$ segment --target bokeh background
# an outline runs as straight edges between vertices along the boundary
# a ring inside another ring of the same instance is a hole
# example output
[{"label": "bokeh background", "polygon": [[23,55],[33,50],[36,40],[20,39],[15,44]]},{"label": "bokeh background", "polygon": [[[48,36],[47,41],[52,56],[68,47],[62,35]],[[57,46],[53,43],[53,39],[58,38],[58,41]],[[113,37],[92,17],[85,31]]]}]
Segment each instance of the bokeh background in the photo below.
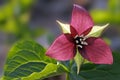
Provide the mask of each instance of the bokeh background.
[{"label": "bokeh background", "polygon": [[[91,15],[96,25],[103,25],[107,23],[109,23],[110,24],[108,29],[103,33],[102,38],[109,44],[110,44],[112,51],[116,51],[120,53],[120,0],[0,0],[0,77],[3,73],[3,69],[6,57],[10,49],[15,42],[22,39],[31,39],[35,40],[46,48],[50,45],[57,36],[61,34],[61,32],[57,23],[56,24],[56,20],[59,20],[63,22],[70,23],[72,8],[75,3],[82,6],[88,10],[88,11]],[[52,78],[48,80],[54,80]],[[65,80],[61,78],[60,80]]]}]

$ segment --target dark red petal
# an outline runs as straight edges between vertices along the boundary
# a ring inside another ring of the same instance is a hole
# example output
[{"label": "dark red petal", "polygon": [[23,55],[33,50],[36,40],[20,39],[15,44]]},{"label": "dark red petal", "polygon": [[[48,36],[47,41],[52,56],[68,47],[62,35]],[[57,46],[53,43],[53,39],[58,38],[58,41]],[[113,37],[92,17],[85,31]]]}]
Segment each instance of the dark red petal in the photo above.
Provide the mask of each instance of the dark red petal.
[{"label": "dark red petal", "polygon": [[86,46],[84,46],[84,48],[80,50],[79,48],[79,50],[83,57],[96,64],[112,64],[113,62],[112,52],[111,51],[109,47],[102,39],[98,38],[89,38],[87,39],[88,45]]},{"label": "dark red petal", "polygon": [[83,35],[84,33],[84,37],[85,36],[91,31],[92,27],[88,28],[87,30],[82,33]]},{"label": "dark red petal", "polygon": [[74,37],[79,34],[77,32],[75,29],[75,27],[74,29],[71,25],[70,27],[70,31],[73,38]]},{"label": "dark red petal", "polygon": [[72,16],[71,25],[75,30],[73,30],[71,28],[71,32],[72,34],[77,33],[74,31],[76,30],[79,35],[80,35],[85,31],[90,28],[94,26],[92,25],[94,25],[92,20],[90,16],[87,11],[83,8],[77,5],[76,6],[75,4],[72,12]]},{"label": "dark red petal", "polygon": [[71,35],[66,35],[68,34],[64,35],[64,34],[60,36],[59,36],[50,47],[47,51],[46,54],[48,56],[57,60],[64,61],[72,59],[75,55],[76,53],[76,48],[74,44],[74,42],[72,42],[72,38]]}]

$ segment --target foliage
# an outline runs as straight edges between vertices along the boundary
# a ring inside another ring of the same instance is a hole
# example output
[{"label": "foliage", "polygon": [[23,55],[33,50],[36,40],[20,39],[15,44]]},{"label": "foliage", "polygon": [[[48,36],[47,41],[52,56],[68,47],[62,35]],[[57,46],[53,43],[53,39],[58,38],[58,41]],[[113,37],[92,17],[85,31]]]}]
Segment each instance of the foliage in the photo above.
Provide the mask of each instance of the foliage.
[{"label": "foliage", "polygon": [[96,23],[109,23],[116,24],[120,24],[120,17],[119,19],[120,15],[119,16],[120,12],[120,7],[119,9],[120,5],[120,0],[109,0],[106,4],[106,8],[104,9],[97,9],[91,10],[91,13],[92,17]]},{"label": "foliage", "polygon": [[[3,80],[15,79],[19,79],[19,78],[21,79],[23,77],[27,77],[27,79],[32,76],[33,80],[37,78],[39,79],[46,78],[46,76],[51,75],[49,76],[54,75],[56,75],[61,73],[61,70],[64,71],[64,67],[63,69],[62,65],[57,65],[55,60],[53,60],[44,55],[45,51],[45,49],[40,45],[33,41],[21,41],[17,43],[12,47],[12,48],[8,55],[6,62],[4,71],[4,75]],[[26,78],[22,79],[25,80],[26,80]],[[35,76],[38,75],[38,77]],[[40,75],[42,76],[39,76]]]},{"label": "foliage", "polygon": [[68,74],[67,75],[66,79],[69,80],[104,80],[108,79],[111,80],[116,79],[114,80],[119,80],[120,76],[120,70],[119,72],[120,62],[120,54],[118,53],[113,53],[114,59],[114,64],[110,65],[97,65],[93,64],[90,62],[84,62],[81,67],[80,71],[81,72],[77,74],[77,66],[74,61],[61,62],[57,63],[57,61],[50,58],[46,56],[45,55],[45,49],[40,45],[34,41],[26,40],[22,40],[24,41],[20,41],[15,44],[14,44],[12,48],[8,54],[4,69],[4,74],[2,78],[2,80],[40,80],[53,76],[59,75],[64,73]]},{"label": "foliage", "polygon": [[3,33],[7,33],[7,35],[11,35],[13,36],[15,40],[26,38],[36,37],[39,36],[44,33],[44,30],[39,28],[31,29],[31,27],[29,27],[30,23],[29,25],[30,19],[30,10],[32,6],[35,2],[36,1],[30,0],[6,0],[2,6],[0,6],[0,31],[5,32]]},{"label": "foliage", "polygon": [[[46,50],[44,47],[32,40],[21,40],[23,41],[19,41],[15,44],[13,46],[10,50],[6,59],[6,62],[4,66],[4,73],[0,80],[41,80],[50,77],[63,74],[66,74],[66,80],[119,80],[120,78],[120,53],[116,52],[113,53],[114,61],[115,62],[111,65],[96,65],[92,63],[85,60],[85,61],[81,63],[80,60],[84,61],[81,59],[77,59],[81,57],[80,55],[79,55],[75,57],[75,61],[71,60],[72,61],[61,62],[57,62],[57,61],[50,58],[45,55]],[[29,14],[30,8],[34,2],[33,0],[6,0],[5,4],[0,7],[0,31],[2,31],[9,34],[12,34],[16,37],[14,38],[21,39],[26,38],[39,36],[40,34],[44,33],[44,30],[42,29],[30,29],[29,24],[30,12]],[[109,22],[113,24],[120,24],[120,10],[119,6],[120,2],[119,0],[109,0],[108,7],[108,9],[106,10],[92,10],[91,13],[93,18],[96,23],[107,23]],[[63,30],[63,32],[69,31],[67,30]],[[106,27],[104,26],[101,30]],[[99,36],[102,31],[99,34],[98,32]],[[93,32],[92,35],[94,35]],[[117,7],[116,5],[117,2]]]}]

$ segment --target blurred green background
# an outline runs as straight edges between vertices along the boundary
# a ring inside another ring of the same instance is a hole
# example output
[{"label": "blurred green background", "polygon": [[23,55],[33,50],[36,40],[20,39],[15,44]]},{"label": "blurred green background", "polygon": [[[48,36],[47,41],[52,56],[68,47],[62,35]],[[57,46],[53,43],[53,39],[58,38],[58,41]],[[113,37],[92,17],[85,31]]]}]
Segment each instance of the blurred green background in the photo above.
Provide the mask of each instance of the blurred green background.
[{"label": "blurred green background", "polygon": [[0,0],[0,75],[2,75],[3,67],[5,61],[6,55],[13,44],[14,43],[19,40],[24,39],[33,39],[47,48],[55,38],[56,37],[61,33],[59,29],[58,24],[56,24],[56,20],[61,20],[61,21],[69,23],[70,21],[72,9],[73,4],[75,3],[80,5],[87,9],[91,15],[96,25],[103,25],[107,23],[109,23],[110,24],[108,29],[104,32],[102,36],[110,45],[112,50],[120,52],[120,0]]}]

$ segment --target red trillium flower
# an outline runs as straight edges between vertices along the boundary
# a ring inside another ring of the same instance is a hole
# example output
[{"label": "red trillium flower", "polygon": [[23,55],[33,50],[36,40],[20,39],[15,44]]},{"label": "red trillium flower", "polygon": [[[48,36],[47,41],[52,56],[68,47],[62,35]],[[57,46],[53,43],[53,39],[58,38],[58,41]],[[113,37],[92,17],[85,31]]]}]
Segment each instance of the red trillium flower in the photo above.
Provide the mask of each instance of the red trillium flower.
[{"label": "red trillium flower", "polygon": [[113,59],[111,51],[109,47],[99,36],[100,35],[102,31],[107,25],[106,25],[102,27],[98,26],[94,26],[94,24],[90,16],[86,10],[79,6],[75,4],[74,5],[72,13],[72,19],[70,25],[59,23],[61,22],[57,22],[62,25],[60,26],[65,26],[67,32],[63,31],[64,33],[57,38],[53,43],[48,50],[47,49],[46,55],[50,57],[60,61],[64,61],[72,59],[75,57],[78,48],[79,53],[86,59],[96,64],[111,64],[113,63]]}]

